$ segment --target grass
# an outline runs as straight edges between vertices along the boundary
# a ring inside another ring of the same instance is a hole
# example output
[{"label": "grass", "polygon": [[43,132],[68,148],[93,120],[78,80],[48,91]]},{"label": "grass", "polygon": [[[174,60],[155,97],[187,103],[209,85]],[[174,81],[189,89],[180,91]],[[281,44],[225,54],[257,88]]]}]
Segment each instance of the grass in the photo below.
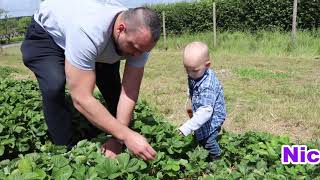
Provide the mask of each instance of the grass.
[{"label": "grass", "polygon": [[10,75],[14,73],[18,73],[20,71],[16,68],[15,68],[7,66],[2,66],[4,67],[0,67],[0,77],[1,79],[5,78],[10,77]]},{"label": "grass", "polygon": [[19,49],[19,47],[13,47],[11,48],[6,48],[2,50],[0,48],[0,76],[1,80],[3,78],[9,77],[7,78],[24,79],[28,79],[33,78],[33,76],[30,72],[28,68],[27,68],[23,65],[21,57],[21,53]]},{"label": "grass", "polygon": [[287,78],[289,77],[288,73],[278,72],[267,71],[262,69],[250,68],[238,68],[234,70],[234,72],[235,74],[242,78],[253,79],[257,79],[272,78]]},{"label": "grass", "polygon": [[[320,57],[320,45],[319,41],[320,35],[320,30],[315,30],[311,31],[299,31],[297,34],[297,45],[294,49],[291,44],[291,37],[290,33],[278,31],[272,32],[264,31],[260,31],[255,33],[237,32],[224,32],[218,33],[217,38],[218,47],[213,50],[213,36],[211,32],[207,32],[196,34],[185,34],[178,37],[176,36],[171,36],[167,37],[168,41],[168,47],[172,49],[179,49],[184,47],[186,43],[195,40],[200,40],[206,42],[215,53],[216,54],[224,54],[228,55],[232,54],[241,55],[248,56],[246,55],[264,56],[297,57],[295,56],[304,57]],[[163,49],[165,46],[162,40],[158,44],[158,48]]]},{"label": "grass", "polygon": [[[298,32],[297,47],[290,48],[290,34],[281,32],[260,32],[253,34],[239,32],[231,33],[225,32],[219,34],[219,48],[211,48],[211,59],[213,68],[224,87],[227,106],[228,117],[223,127],[232,132],[243,132],[251,130],[269,132],[275,134],[286,134],[295,140],[308,140],[320,137],[320,60],[320,35],[318,30],[313,32]],[[176,124],[180,124],[188,119],[185,107],[187,97],[187,81],[185,72],[181,63],[181,50],[189,42],[196,40],[206,41],[212,47],[211,33],[202,33],[193,35],[185,35],[178,37],[168,37],[169,49],[165,52],[162,39],[153,51],[147,64],[139,98],[146,100],[170,121]],[[15,73],[18,78],[34,78],[32,74],[23,66],[18,48],[9,48],[4,50],[0,56],[0,67],[11,67],[19,69],[19,75]]]}]

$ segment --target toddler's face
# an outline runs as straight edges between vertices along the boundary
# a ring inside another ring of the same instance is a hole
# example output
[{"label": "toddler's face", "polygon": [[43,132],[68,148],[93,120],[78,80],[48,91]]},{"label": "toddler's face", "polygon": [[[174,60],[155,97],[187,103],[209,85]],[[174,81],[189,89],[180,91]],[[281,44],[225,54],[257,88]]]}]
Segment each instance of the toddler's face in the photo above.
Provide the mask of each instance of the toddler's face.
[{"label": "toddler's face", "polygon": [[194,80],[200,78],[204,73],[207,68],[206,63],[202,63],[197,65],[192,65],[184,64],[184,65],[186,72],[190,78]]},{"label": "toddler's face", "polygon": [[204,43],[200,42],[195,42],[188,44],[185,48],[183,54],[183,62],[186,72],[190,78],[195,80],[201,78],[206,70],[210,65],[210,60],[208,48]]}]

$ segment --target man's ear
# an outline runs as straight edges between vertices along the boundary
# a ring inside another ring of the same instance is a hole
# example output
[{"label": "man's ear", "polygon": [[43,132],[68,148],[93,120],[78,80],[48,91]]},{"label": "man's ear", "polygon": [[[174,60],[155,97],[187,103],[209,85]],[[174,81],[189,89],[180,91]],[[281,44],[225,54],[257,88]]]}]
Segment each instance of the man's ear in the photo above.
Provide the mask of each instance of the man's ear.
[{"label": "man's ear", "polygon": [[120,33],[125,31],[126,29],[126,25],[122,23],[118,25],[117,29],[117,33]]}]

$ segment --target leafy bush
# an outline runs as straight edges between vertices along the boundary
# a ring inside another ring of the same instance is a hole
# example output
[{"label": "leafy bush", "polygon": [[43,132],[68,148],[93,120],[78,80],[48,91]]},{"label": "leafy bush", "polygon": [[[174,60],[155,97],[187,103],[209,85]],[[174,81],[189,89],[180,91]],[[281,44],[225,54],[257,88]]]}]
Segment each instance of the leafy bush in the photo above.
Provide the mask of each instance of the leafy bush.
[{"label": "leafy bush", "polygon": [[[219,30],[226,31],[246,31],[269,30],[284,30],[286,31],[291,29],[292,19],[292,13],[293,1],[283,0],[216,0],[217,6],[217,25]],[[165,11],[166,17],[166,27],[168,32],[174,34],[180,34],[184,32],[200,32],[207,31],[212,29],[212,0],[205,0],[198,3],[194,3],[182,2],[173,4],[152,6],[161,18],[162,16],[162,11]],[[297,13],[298,28],[303,29],[315,29],[320,27],[320,4],[320,0],[300,0],[298,6],[298,15]]]},{"label": "leafy bush", "polygon": [[24,36],[16,36],[11,38],[9,43],[20,42],[24,40]]}]

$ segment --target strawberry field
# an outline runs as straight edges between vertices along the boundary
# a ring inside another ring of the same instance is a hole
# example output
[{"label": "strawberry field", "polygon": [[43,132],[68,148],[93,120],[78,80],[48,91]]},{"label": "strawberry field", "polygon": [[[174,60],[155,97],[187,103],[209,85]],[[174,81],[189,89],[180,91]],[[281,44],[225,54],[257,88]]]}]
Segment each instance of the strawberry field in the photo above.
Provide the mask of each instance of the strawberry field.
[{"label": "strawberry field", "polygon": [[[220,136],[220,142],[223,153],[220,161],[209,162],[207,158],[208,152],[197,145],[192,136],[184,137],[179,136],[174,125],[166,122],[162,116],[155,112],[144,102],[139,102],[136,106],[132,128],[146,137],[151,145],[157,152],[157,160],[146,162],[136,157],[127,151],[112,159],[105,158],[100,152],[100,144],[111,136],[102,134],[95,139],[83,140],[88,125],[83,116],[73,109],[74,121],[77,128],[77,134],[80,141],[71,151],[67,151],[66,147],[53,145],[47,133],[41,106],[41,99],[37,83],[33,81],[17,81],[16,80],[0,80],[0,179],[79,179],[211,179],[320,179],[320,165],[282,165],[280,160],[281,154],[281,145],[292,144],[287,136],[274,136],[266,133],[250,132],[242,134],[234,134],[223,131]],[[307,143],[308,148],[319,149],[319,141]],[[102,97],[98,93],[96,97],[102,101]]]}]

